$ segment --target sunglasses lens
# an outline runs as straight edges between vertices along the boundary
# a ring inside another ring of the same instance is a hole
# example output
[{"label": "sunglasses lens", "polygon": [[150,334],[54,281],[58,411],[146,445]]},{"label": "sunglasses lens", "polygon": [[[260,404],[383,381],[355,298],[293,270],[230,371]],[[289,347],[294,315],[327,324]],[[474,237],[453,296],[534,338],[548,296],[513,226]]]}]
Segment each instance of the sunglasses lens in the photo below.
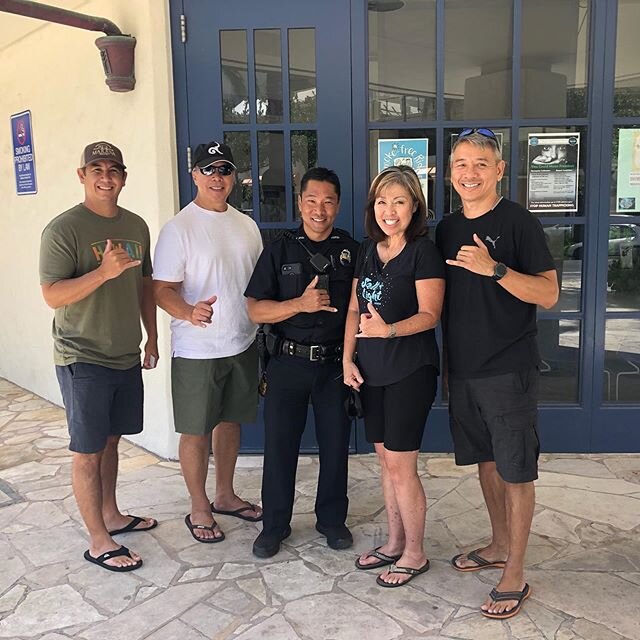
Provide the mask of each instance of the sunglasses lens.
[{"label": "sunglasses lens", "polygon": [[460,132],[459,137],[465,137],[473,133],[474,131],[473,129],[467,128]]},{"label": "sunglasses lens", "polygon": [[233,171],[233,166],[226,164],[219,166],[209,165],[205,167],[200,167],[201,173],[205,176],[211,176],[215,173],[218,173],[219,175],[226,176],[230,175]]},{"label": "sunglasses lens", "polygon": [[477,129],[477,132],[486,137],[488,137],[495,140],[497,139],[495,133],[489,129],[484,128],[481,128]]}]

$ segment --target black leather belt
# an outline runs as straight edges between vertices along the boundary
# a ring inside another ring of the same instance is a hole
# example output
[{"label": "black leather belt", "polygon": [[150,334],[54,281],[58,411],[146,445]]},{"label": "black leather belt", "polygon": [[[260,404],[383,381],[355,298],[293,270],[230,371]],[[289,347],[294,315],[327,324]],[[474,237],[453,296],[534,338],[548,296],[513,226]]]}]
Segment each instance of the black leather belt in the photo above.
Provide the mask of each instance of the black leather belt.
[{"label": "black leather belt", "polygon": [[337,361],[342,351],[342,344],[332,345],[305,345],[286,339],[282,339],[280,350],[281,354],[303,358],[310,361],[317,362]]}]

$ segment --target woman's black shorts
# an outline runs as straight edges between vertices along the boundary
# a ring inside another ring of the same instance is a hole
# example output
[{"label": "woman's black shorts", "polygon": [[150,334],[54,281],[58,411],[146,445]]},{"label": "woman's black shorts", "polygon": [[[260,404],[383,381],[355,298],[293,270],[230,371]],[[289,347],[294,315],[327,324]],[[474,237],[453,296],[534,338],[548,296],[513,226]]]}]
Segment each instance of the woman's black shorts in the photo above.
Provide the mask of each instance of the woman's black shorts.
[{"label": "woman's black shorts", "polygon": [[394,451],[415,451],[420,449],[426,421],[436,393],[437,385],[437,370],[433,365],[426,365],[399,381],[385,386],[370,386],[365,383],[361,388],[361,396],[365,417],[365,431],[367,441],[373,443],[383,443],[386,449]]}]

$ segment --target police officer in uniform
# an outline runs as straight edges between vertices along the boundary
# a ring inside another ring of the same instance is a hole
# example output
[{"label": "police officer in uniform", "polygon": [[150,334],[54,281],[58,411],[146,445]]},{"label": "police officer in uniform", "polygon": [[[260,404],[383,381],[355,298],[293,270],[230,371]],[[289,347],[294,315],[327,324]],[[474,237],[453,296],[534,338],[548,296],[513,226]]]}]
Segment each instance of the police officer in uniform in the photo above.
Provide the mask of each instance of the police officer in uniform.
[{"label": "police officer in uniform", "polygon": [[264,248],[245,292],[250,317],[254,322],[266,324],[267,344],[269,355],[265,404],[265,443],[262,493],[263,509],[263,530],[253,543],[253,553],[260,558],[271,557],[279,551],[281,542],[290,535],[298,455],[310,398],[314,413],[320,466],[315,508],[318,531],[326,536],[328,545],[335,549],[345,549],[353,544],[351,532],[345,525],[348,506],[347,489],[347,462],[351,420],[345,412],[346,387],[342,384],[341,353],[346,314],[350,295],[358,244],[348,233],[333,226],[340,205],[340,181],[333,171],[323,168],[312,168],[303,176],[298,201],[302,224],[296,233],[285,233]]}]

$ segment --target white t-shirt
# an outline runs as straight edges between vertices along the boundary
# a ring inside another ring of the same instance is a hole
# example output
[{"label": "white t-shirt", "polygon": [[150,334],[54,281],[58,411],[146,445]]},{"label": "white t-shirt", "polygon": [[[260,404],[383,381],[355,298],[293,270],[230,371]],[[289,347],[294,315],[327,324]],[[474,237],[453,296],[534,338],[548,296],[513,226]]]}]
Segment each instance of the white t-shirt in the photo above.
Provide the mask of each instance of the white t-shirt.
[{"label": "white t-shirt", "polygon": [[256,327],[248,317],[244,292],[262,249],[262,240],[257,226],[251,218],[229,205],[224,213],[206,210],[191,202],[162,228],[156,245],[153,277],[155,281],[182,282],[181,296],[187,303],[193,304],[216,295],[217,299],[213,306],[212,322],[204,328],[195,326],[188,321],[171,319],[172,356],[196,359],[210,359],[236,355],[246,350],[255,339]]}]

